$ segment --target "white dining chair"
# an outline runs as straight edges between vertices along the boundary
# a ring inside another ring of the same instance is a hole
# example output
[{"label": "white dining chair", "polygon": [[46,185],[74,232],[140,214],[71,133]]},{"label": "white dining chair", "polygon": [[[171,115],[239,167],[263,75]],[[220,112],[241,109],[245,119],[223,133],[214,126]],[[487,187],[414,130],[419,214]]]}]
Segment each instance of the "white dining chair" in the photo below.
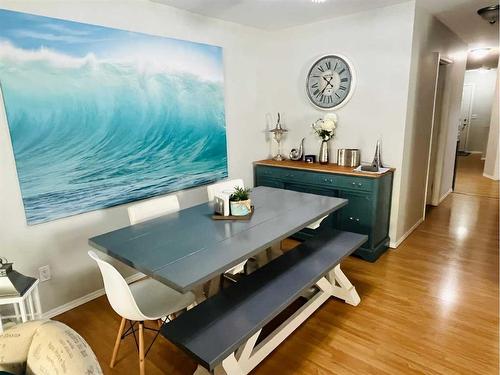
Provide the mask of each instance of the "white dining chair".
[{"label": "white dining chair", "polygon": [[[114,367],[120,344],[122,339],[132,333],[136,339],[136,323],[138,323],[138,342],[140,375],[145,375],[145,357],[153,344],[165,322],[162,318],[170,316],[184,310],[195,301],[194,293],[188,292],[183,294],[151,278],[144,279],[128,285],[122,275],[109,263],[99,258],[95,252],[89,250],[88,255],[96,261],[102,275],[107,298],[114,311],[123,318],[118,331],[109,367]],[[146,351],[144,349],[144,329],[156,331],[156,335]],[[158,330],[144,326],[144,321],[154,321],[158,323]],[[124,334],[124,327],[129,320],[130,327]]]},{"label": "white dining chair", "polygon": [[207,186],[208,199],[209,203],[213,201],[216,194],[227,191],[233,191],[235,187],[240,187],[244,188],[244,183],[242,179],[234,179],[232,180],[228,180],[210,185]]},{"label": "white dining chair", "polygon": [[128,207],[128,214],[130,222],[132,225],[164,215],[179,211],[180,207],[177,196],[175,195],[168,196],[160,197],[134,204]]},{"label": "white dining chair", "polygon": [[[233,191],[235,187],[239,187],[244,188],[244,183],[242,179],[235,179],[231,180],[228,180],[207,186],[208,199],[209,203],[213,201],[216,195],[222,192]],[[224,274],[235,275],[242,273],[244,273],[247,260],[246,260],[228,270],[224,272]]]}]

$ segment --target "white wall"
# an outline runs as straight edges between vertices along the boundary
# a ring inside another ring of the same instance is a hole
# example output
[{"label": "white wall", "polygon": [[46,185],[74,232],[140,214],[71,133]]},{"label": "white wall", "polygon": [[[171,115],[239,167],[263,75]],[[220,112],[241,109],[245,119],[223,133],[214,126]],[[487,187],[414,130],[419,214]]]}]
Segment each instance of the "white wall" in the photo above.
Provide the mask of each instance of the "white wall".
[{"label": "white wall", "polygon": [[485,157],[490,124],[497,73],[496,69],[485,70],[481,69],[466,71],[464,84],[471,84],[474,88],[473,93],[472,108],[470,126],[468,133],[466,151],[479,152]]},{"label": "white wall", "polygon": [[447,75],[444,88],[440,132],[438,142],[437,162],[439,166],[435,180],[439,186],[440,197],[451,189],[455,156],[457,130],[466,60],[466,44],[443,24],[417,5],[415,12],[415,22],[413,32],[413,47],[406,123],[405,128],[402,176],[396,239],[404,238],[415,225],[423,219],[426,197],[425,193],[427,179],[428,159],[432,129],[434,106],[435,84],[437,76],[438,60],[437,55],[454,61],[446,70]]},{"label": "white wall", "polygon": [[363,161],[372,161],[377,138],[382,140],[382,159],[385,164],[396,168],[393,193],[390,236],[394,239],[398,211],[406,103],[408,93],[414,2],[402,4],[279,31],[268,43],[266,57],[267,70],[263,78],[267,84],[262,88],[268,98],[264,110],[271,112],[281,111],[288,131],[284,144],[286,153],[298,145],[302,137],[306,137],[305,153],[318,154],[319,144],[317,137],[312,134],[310,124],[325,114],[310,104],[305,91],[305,81],[308,70],[315,59],[325,54],[338,53],[346,56],[351,60],[357,73],[357,86],[349,103],[337,111],[339,120],[336,136],[331,147],[333,156],[338,148],[360,148]]},{"label": "white wall", "polygon": [[[382,158],[384,163],[396,168],[393,190],[390,235],[393,246],[417,219],[411,198],[412,188],[422,183],[422,172],[415,146],[425,142],[427,135],[419,136],[421,128],[416,126],[421,108],[427,110],[428,105],[415,106],[424,91],[417,83],[426,77],[429,53],[437,48],[449,55],[462,45],[452,34],[432,17],[419,15],[419,24],[414,31],[415,1],[330,20],[270,33],[198,16],[161,5],[148,2],[117,2],[49,1],[26,2],[0,0],[0,7],[83,22],[219,45],[224,46],[226,114],[228,136],[230,177],[242,176],[249,185],[252,181],[252,161],[266,157],[270,151],[270,144],[266,129],[274,124],[265,113],[282,111],[285,125],[290,130],[284,144],[286,153],[306,136],[306,153],[318,154],[319,143],[310,130],[310,124],[324,114],[309,103],[305,91],[305,77],[310,66],[317,57],[330,53],[339,53],[348,57],[353,63],[357,73],[358,83],[351,101],[338,111],[339,125],[333,148],[350,147],[361,148],[363,161],[371,161],[377,139],[382,139]],[[98,289],[102,285],[96,269],[87,257],[87,239],[94,235],[127,225],[126,206],[101,210],[31,227],[26,226],[5,115],[1,107],[0,113],[0,210],[2,216],[0,228],[0,254],[15,262],[16,268],[21,272],[35,275],[39,266],[49,263],[53,270],[53,280],[43,284],[41,290],[44,308],[50,309]],[[452,105],[447,122],[459,121],[454,116],[456,97],[460,94],[465,61],[456,60],[447,99]],[[205,201],[205,189],[197,188],[179,193],[182,208]],[[443,153],[447,155],[453,134],[446,133]],[[412,55],[412,45],[418,41],[418,52]],[[413,170],[418,177],[415,181],[411,176]]]},{"label": "white wall", "polygon": [[[1,8],[26,12],[128,30],[218,45],[224,48],[226,114],[229,160],[229,176],[242,176],[247,184],[251,184],[253,174],[251,161],[264,157],[267,153],[264,132],[264,115],[260,110],[259,100],[260,48],[264,33],[254,29],[203,17],[150,2],[131,1],[127,2],[97,1],[88,2],[80,1],[0,1]],[[87,213],[34,226],[27,226],[26,224],[4,109],[0,106],[0,254],[14,262],[16,270],[26,274],[37,275],[38,267],[49,263],[52,269],[52,280],[41,284],[42,309],[48,310],[101,288],[102,284],[96,268],[86,254],[89,249],[86,241],[89,237],[128,225],[126,205]],[[185,207],[206,201],[206,189],[202,187],[179,192],[181,206]]]},{"label": "white wall", "polygon": [[500,81],[500,75],[497,74],[496,85],[491,116],[489,131],[489,135],[487,147],[484,171],[484,176],[496,180],[500,179],[500,162],[499,137],[500,139],[499,122],[500,118],[499,107],[500,97],[499,99]]}]

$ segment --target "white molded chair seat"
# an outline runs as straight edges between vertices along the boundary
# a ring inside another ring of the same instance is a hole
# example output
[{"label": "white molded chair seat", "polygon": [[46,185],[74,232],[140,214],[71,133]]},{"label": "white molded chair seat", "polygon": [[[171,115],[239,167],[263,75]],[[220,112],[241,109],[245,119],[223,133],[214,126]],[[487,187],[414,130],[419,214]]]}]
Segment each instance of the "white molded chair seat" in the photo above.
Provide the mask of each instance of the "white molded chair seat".
[{"label": "white molded chair seat", "polygon": [[195,298],[194,294],[190,292],[183,294],[151,278],[147,278],[136,282],[129,285],[132,294],[140,311],[147,317],[147,320],[157,320],[161,318],[183,310],[194,302]]},{"label": "white molded chair seat", "polygon": [[107,297],[112,307],[119,315],[128,320],[135,321],[156,320],[182,310],[190,305],[195,301],[195,296],[191,291],[184,294],[180,293],[165,285],[153,279],[143,279],[128,285],[122,275],[109,263],[99,258],[95,252],[89,250],[88,255],[98,263],[103,279]]}]

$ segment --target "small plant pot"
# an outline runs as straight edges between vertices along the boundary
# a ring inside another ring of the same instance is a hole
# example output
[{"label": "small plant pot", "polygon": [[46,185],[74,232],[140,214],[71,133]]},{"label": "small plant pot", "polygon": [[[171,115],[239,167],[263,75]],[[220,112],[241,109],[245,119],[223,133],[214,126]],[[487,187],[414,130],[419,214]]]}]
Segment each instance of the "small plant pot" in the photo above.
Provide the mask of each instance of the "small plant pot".
[{"label": "small plant pot", "polygon": [[249,198],[248,200],[242,201],[230,201],[230,205],[231,215],[236,216],[243,216],[247,215],[251,213],[251,201]]}]

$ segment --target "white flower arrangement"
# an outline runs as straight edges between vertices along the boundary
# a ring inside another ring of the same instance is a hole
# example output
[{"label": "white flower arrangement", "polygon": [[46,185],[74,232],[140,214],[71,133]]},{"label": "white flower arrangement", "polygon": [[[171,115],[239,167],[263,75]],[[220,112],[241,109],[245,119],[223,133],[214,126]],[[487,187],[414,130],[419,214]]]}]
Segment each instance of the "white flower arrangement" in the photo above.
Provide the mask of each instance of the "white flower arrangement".
[{"label": "white flower arrangement", "polygon": [[337,115],[334,113],[330,113],[325,115],[323,119],[319,119],[311,125],[315,133],[324,141],[328,141],[334,137],[337,121]]}]

